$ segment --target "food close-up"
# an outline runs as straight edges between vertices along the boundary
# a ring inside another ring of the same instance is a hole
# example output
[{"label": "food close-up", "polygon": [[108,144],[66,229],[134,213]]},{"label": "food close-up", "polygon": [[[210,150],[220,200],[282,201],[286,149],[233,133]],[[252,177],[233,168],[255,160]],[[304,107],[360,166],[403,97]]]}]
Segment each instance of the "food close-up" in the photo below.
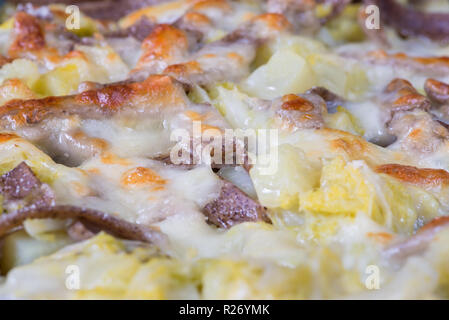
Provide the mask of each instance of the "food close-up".
[{"label": "food close-up", "polygon": [[449,299],[449,0],[145,0],[5,1],[0,7],[0,299],[248,299],[289,300],[312,299]]}]

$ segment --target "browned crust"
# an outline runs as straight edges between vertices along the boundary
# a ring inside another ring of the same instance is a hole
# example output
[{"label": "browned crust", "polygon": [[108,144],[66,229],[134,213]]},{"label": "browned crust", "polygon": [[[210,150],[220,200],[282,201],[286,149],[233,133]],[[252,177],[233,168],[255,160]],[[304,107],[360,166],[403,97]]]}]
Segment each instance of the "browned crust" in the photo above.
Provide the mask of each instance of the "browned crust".
[{"label": "browned crust", "polygon": [[359,158],[365,155],[368,151],[367,142],[355,136],[349,136],[347,137],[341,137],[330,141],[330,146],[332,150],[344,152],[352,158],[355,159]]},{"label": "browned crust", "polygon": [[13,59],[8,58],[2,55],[0,55],[0,68],[4,65],[13,61]]},{"label": "browned crust", "polygon": [[221,10],[223,12],[229,12],[233,9],[232,8],[227,0],[201,0],[196,3],[192,6],[192,10],[195,11],[200,11],[200,12],[204,10],[213,9]]},{"label": "browned crust", "polygon": [[281,108],[284,110],[294,110],[303,112],[307,112],[312,110],[314,109],[314,105],[309,101],[299,96],[292,94],[288,94],[290,95],[283,96],[282,99],[283,102]]},{"label": "browned crust", "polygon": [[392,62],[416,69],[423,72],[430,71],[433,73],[442,74],[442,75],[446,74],[449,67],[449,57],[443,56],[431,56],[427,57],[417,56],[410,56],[404,53],[396,53],[390,54],[383,50],[376,50],[368,52],[368,57],[375,60],[377,62]]},{"label": "browned crust", "polygon": [[326,104],[323,98],[318,95],[312,94],[305,94],[303,97],[295,94],[289,94],[282,97],[280,103],[280,108],[276,113],[278,118],[281,122],[282,127],[289,130],[304,129],[318,129],[324,126],[323,114],[326,112]]},{"label": "browned crust", "polygon": [[424,86],[426,93],[429,97],[431,99],[436,102],[441,104],[449,102],[449,84],[433,79],[427,79]]},{"label": "browned crust", "polygon": [[108,85],[102,88],[85,91],[77,95],[71,96],[48,97],[41,99],[19,100],[13,100],[7,103],[0,108],[0,125],[6,127],[12,124],[17,127],[29,124],[36,124],[47,118],[59,116],[76,115],[95,118],[111,116],[120,111],[126,108],[132,108],[131,104],[140,98],[145,100],[149,108],[175,104],[183,102],[175,83],[173,79],[167,76],[153,75],[142,82]]},{"label": "browned crust", "polygon": [[13,133],[0,133],[0,144],[14,139],[18,139],[21,138],[17,135]]},{"label": "browned crust", "polygon": [[0,108],[0,119],[6,120],[20,126],[26,124],[32,124],[40,122],[49,115],[54,114],[64,107],[62,102],[68,101],[69,97],[49,97],[41,99],[33,99],[25,100],[15,99],[10,101]]},{"label": "browned crust", "polygon": [[402,111],[407,111],[418,108],[418,109],[429,110],[431,106],[430,101],[424,96],[418,93],[417,91],[409,81],[404,79],[396,78],[389,83],[385,91],[387,93],[393,94],[393,98],[390,102],[391,104],[391,108],[393,112]]},{"label": "browned crust", "polygon": [[203,71],[200,64],[196,61],[190,61],[185,63],[175,64],[171,65],[166,68],[165,67],[164,73],[167,74],[171,75],[177,78],[185,78],[194,74],[199,74],[203,72]]},{"label": "browned crust", "polygon": [[88,90],[83,92],[76,96],[75,101],[81,104],[90,105],[95,105],[100,107],[105,110],[108,110],[114,112],[121,106],[122,106],[131,99],[132,96],[136,94],[134,86],[126,84],[124,85],[112,85],[99,89]]},{"label": "browned crust", "polygon": [[378,59],[387,59],[387,58],[400,60],[404,61],[408,60],[416,62],[426,66],[435,65],[440,65],[449,66],[449,57],[442,56],[440,57],[424,57],[410,56],[402,52],[389,54],[384,50],[376,50],[368,52],[368,56]]},{"label": "browned crust", "polygon": [[157,26],[143,42],[142,47],[143,53],[138,63],[138,67],[144,65],[149,62],[157,60],[170,60],[187,51],[188,47],[188,39],[185,32],[173,26],[166,24],[162,24]]},{"label": "browned crust", "polygon": [[284,15],[276,13],[266,13],[258,15],[251,20],[254,22],[263,22],[269,29],[279,31],[287,30],[292,28],[291,24],[290,23]]},{"label": "browned crust", "polygon": [[43,30],[37,18],[26,13],[19,11],[15,16],[13,31],[15,36],[15,38],[9,49],[9,55],[14,58],[23,52],[36,51],[44,48],[46,44]]},{"label": "browned crust", "polygon": [[417,168],[417,167],[401,165],[399,164],[387,164],[376,167],[376,172],[386,174],[395,178],[402,181],[416,185],[427,187],[432,187],[445,186],[449,185],[449,172],[441,169]]}]

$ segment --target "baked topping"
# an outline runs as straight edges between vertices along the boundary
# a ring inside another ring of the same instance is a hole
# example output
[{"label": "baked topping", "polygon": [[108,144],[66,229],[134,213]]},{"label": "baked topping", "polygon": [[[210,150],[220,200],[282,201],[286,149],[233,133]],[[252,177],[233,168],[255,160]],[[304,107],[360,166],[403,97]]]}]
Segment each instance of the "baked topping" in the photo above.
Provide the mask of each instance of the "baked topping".
[{"label": "baked topping", "polygon": [[[0,18],[0,238],[0,298],[51,299],[109,298],[114,299],[244,299],[447,298],[448,259],[449,161],[449,59],[447,55],[445,22],[449,6],[442,1],[252,0],[98,0],[62,1],[36,0],[26,4],[16,0],[7,2]],[[67,267],[79,269],[80,290],[67,290]],[[378,267],[380,274],[378,291],[375,276]]]}]

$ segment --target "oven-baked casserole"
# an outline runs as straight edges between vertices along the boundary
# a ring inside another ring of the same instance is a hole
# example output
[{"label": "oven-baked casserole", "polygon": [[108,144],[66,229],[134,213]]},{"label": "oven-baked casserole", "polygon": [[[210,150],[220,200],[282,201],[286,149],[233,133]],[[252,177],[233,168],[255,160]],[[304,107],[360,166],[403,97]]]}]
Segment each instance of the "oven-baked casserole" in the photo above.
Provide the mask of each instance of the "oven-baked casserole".
[{"label": "oven-baked casserole", "polygon": [[449,5],[447,1],[345,0],[151,0],[43,1],[8,1],[2,8],[0,31],[0,269],[0,298],[7,299],[438,299],[449,298]]}]

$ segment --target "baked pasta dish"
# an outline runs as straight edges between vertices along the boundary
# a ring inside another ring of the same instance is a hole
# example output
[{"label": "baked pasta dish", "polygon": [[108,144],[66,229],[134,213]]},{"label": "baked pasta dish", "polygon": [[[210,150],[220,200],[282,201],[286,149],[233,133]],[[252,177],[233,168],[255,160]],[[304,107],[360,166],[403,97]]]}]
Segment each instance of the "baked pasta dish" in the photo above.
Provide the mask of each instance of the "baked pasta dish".
[{"label": "baked pasta dish", "polygon": [[87,0],[6,1],[1,8],[0,41],[0,298],[5,299],[449,299],[449,2],[440,0],[265,0]]}]

